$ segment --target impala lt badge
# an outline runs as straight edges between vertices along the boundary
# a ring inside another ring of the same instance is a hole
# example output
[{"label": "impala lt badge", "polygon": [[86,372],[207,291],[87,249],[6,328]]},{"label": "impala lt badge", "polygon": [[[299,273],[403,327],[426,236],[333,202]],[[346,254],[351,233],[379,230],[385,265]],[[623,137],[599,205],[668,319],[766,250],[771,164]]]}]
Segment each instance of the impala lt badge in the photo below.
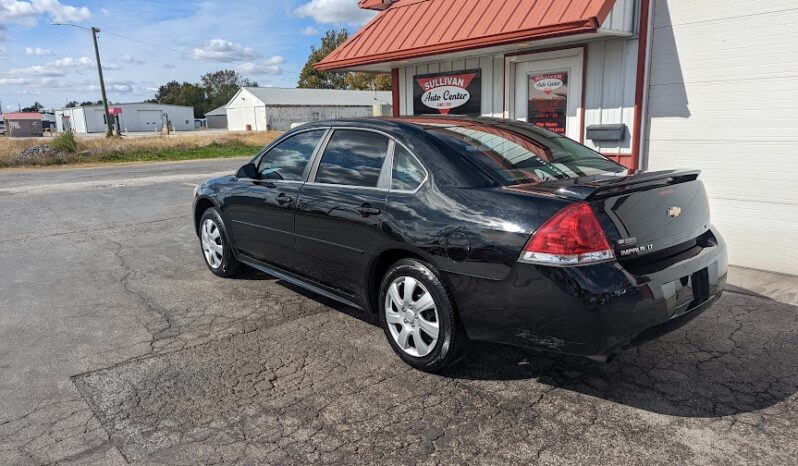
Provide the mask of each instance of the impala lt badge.
[{"label": "impala lt badge", "polygon": [[670,218],[675,218],[681,215],[682,211],[682,209],[678,206],[674,206],[669,208],[667,212]]}]

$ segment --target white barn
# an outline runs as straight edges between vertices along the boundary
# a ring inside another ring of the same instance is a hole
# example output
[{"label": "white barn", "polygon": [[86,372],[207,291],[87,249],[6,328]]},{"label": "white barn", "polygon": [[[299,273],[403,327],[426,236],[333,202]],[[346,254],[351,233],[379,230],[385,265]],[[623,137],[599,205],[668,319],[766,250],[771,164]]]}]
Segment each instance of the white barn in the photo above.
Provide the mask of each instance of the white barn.
[{"label": "white barn", "polygon": [[375,105],[383,106],[391,103],[391,93],[384,91],[361,91],[317,89],[274,88],[246,87],[240,89],[227,105],[227,117],[228,129],[232,131],[241,131],[288,130],[292,123],[314,121],[326,119],[334,119],[373,116]]},{"label": "white barn", "polygon": [[[150,132],[161,131],[166,122],[171,122],[172,127],[179,131],[194,130],[194,107],[152,103],[124,103],[109,105],[109,110],[116,108],[122,109],[119,115],[121,131],[134,132]],[[103,105],[92,105],[70,108],[66,108],[56,111],[56,127],[58,131],[72,130],[77,133],[105,133],[106,127]]]}]

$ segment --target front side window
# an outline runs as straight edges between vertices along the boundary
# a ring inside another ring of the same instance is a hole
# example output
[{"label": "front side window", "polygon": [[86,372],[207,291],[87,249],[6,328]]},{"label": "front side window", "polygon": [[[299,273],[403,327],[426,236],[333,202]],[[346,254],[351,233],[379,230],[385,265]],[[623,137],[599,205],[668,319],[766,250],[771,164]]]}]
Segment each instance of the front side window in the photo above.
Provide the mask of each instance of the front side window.
[{"label": "front side window", "polygon": [[261,159],[258,168],[261,179],[292,181],[303,181],[304,171],[318,144],[324,135],[326,130],[320,129],[300,133],[286,139],[270,149]]},{"label": "front side window", "polygon": [[416,159],[402,146],[397,143],[394,155],[394,163],[392,173],[391,191],[412,191],[418,188],[423,181],[426,175],[424,169]]},{"label": "front side window", "polygon": [[327,145],[319,165],[315,181],[321,183],[365,187],[377,187],[381,171],[387,155],[389,144],[389,139],[383,135],[367,131],[351,130],[336,130]]}]

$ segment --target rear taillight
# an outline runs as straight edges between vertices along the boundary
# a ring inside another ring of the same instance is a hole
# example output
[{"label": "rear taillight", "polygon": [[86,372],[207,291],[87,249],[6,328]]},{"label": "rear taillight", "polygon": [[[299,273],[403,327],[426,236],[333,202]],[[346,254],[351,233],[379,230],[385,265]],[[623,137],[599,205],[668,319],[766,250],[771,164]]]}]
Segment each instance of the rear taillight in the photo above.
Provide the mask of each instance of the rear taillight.
[{"label": "rear taillight", "polygon": [[590,264],[614,259],[614,254],[604,232],[588,203],[580,202],[571,205],[561,210],[543,224],[532,236],[527,243],[519,260],[521,262],[548,265],[559,265],[564,266]]}]

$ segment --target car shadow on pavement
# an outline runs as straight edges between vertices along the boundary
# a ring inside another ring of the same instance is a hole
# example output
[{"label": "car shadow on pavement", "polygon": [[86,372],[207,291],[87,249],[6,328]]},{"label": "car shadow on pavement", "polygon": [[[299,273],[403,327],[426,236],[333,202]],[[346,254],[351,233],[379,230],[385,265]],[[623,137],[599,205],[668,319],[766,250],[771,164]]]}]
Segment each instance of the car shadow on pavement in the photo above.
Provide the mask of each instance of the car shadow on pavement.
[{"label": "car shadow on pavement", "polygon": [[720,417],[762,410],[789,398],[798,391],[798,307],[759,298],[728,292],[713,308],[681,329],[623,353],[613,362],[604,364],[577,357],[542,353],[486,343],[475,343],[468,359],[445,373],[448,378],[502,380],[534,379],[542,383],[657,413],[686,417]]},{"label": "car shadow on pavement", "polygon": [[[720,417],[762,410],[785,400],[798,391],[798,307],[765,299],[728,292],[713,308],[681,329],[635,348],[627,350],[611,363],[598,363],[583,358],[539,352],[497,344],[474,342],[468,357],[463,362],[439,374],[454,379],[491,381],[527,381],[541,383],[656,413],[685,417]],[[379,325],[377,316],[367,311],[358,310],[318,296],[283,282],[289,288],[350,316],[374,325]]]}]

